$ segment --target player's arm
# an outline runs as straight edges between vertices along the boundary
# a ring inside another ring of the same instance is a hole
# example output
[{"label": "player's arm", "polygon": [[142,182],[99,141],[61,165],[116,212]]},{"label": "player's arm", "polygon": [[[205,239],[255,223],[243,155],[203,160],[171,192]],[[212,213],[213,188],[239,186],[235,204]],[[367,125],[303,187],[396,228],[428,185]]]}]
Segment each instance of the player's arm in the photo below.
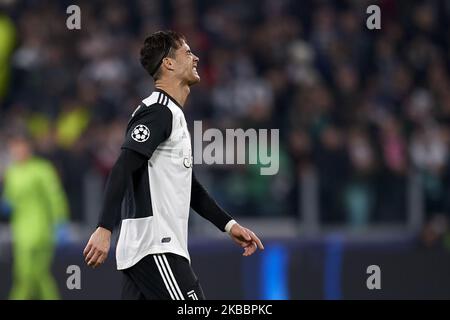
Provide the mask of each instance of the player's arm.
[{"label": "player's arm", "polygon": [[115,224],[120,216],[122,200],[126,190],[127,180],[130,176],[147,162],[147,157],[135,151],[127,149],[122,149],[120,155],[111,171],[106,185],[104,198],[101,212],[98,224],[98,227],[104,228],[112,233]]},{"label": "player's arm", "polygon": [[109,175],[105,190],[104,198],[98,226],[94,233],[92,234],[84,251],[85,261],[90,266],[96,267],[105,261],[110,247],[110,239],[115,224],[120,214],[122,200],[126,190],[127,180],[130,175],[146,163],[147,158],[141,154],[131,150],[123,149],[112,169]]},{"label": "player's arm", "polygon": [[203,186],[197,179],[194,170],[192,173],[191,198],[190,207],[198,213],[199,215],[208,220],[216,226],[219,230],[224,231],[230,227],[235,222],[232,217],[219,206],[216,202],[209,194]]},{"label": "player's arm", "polygon": [[234,241],[244,248],[243,256],[248,256],[254,253],[257,248],[264,250],[263,244],[254,232],[240,225],[227,213],[223,210],[209,194],[203,186],[197,179],[193,171],[192,179],[191,194],[191,200],[190,207],[200,215],[211,222],[222,231],[226,231]]},{"label": "player's arm", "polygon": [[[160,143],[166,140],[170,135],[172,123],[172,115],[169,109],[163,106],[154,105],[150,107],[147,107],[132,119],[128,129],[121,153],[110,173],[106,187],[102,208],[97,228],[90,238],[84,251],[85,261],[90,266],[96,267],[105,261],[110,247],[110,240],[113,229],[120,216],[122,200],[126,191],[127,181],[133,173],[147,163]],[[148,131],[141,131],[136,128],[144,128]]]}]

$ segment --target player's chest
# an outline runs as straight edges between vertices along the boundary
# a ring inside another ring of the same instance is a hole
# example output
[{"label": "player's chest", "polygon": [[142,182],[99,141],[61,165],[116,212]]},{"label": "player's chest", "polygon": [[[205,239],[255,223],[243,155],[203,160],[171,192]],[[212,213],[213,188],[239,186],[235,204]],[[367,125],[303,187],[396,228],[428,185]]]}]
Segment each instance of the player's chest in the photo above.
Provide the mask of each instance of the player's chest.
[{"label": "player's chest", "polygon": [[191,139],[187,124],[185,118],[183,114],[175,114],[172,125],[172,131],[166,145],[168,147],[179,149],[191,148]]}]

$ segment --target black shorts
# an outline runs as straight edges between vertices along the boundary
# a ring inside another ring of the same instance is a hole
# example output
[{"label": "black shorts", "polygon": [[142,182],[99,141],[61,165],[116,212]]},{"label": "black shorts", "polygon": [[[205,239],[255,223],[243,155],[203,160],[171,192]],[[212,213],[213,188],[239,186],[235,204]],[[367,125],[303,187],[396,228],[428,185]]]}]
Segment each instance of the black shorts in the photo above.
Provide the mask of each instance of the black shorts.
[{"label": "black shorts", "polygon": [[192,269],[188,260],[181,256],[169,252],[164,254],[154,254],[148,255],[142,259],[132,267],[123,270],[122,299],[127,300],[204,300],[205,298],[197,277]]}]

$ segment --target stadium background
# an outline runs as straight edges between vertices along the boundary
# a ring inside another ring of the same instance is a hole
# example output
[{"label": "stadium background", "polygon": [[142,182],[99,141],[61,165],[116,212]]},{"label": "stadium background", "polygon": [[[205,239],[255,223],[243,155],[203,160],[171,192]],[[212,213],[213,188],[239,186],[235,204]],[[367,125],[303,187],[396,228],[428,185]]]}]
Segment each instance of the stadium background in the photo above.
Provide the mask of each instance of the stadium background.
[{"label": "stadium background", "polygon": [[[172,28],[185,34],[193,51],[200,57],[201,83],[192,89],[186,108],[187,121],[203,120],[203,128],[280,128],[280,172],[273,176],[260,176],[259,166],[197,165],[198,175],[221,205],[260,235],[268,249],[249,258],[241,258],[239,248],[194,213],[190,220],[190,247],[194,266],[209,299],[295,299],[450,298],[450,233],[448,229],[450,176],[449,145],[450,141],[449,32],[450,3],[446,1],[311,1],[280,0],[216,1],[204,0],[142,1],[4,1],[0,2],[0,179],[9,161],[4,138],[12,126],[27,126],[34,137],[36,152],[55,163],[70,204],[70,238],[58,244],[52,269],[64,299],[119,298],[120,274],[114,271],[114,247],[105,266],[98,270],[89,270],[83,265],[82,250],[96,222],[106,177],[118,154],[127,120],[138,103],[152,89],[152,83],[138,61],[139,48],[146,35],[155,30]],[[8,219],[4,217],[0,227],[0,298],[5,299],[10,288],[12,255]],[[72,264],[80,265],[82,273],[82,290],[68,290],[66,268]],[[367,290],[367,266],[373,264],[381,267],[382,290]],[[368,30],[366,9],[372,3],[381,7],[381,30]],[[81,8],[81,30],[68,30],[66,8],[75,3]]]}]

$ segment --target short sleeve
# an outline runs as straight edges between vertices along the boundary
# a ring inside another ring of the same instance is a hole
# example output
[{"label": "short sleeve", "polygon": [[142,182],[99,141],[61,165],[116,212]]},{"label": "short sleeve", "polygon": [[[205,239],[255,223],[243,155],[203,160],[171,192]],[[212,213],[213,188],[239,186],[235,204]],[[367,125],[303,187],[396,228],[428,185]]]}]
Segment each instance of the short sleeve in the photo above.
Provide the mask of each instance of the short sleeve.
[{"label": "short sleeve", "polygon": [[133,116],[128,125],[125,140],[122,146],[123,149],[130,149],[150,158],[157,147],[169,137],[172,129],[172,114],[169,108],[165,106],[155,104],[147,107],[146,106],[141,108],[138,113]]}]

